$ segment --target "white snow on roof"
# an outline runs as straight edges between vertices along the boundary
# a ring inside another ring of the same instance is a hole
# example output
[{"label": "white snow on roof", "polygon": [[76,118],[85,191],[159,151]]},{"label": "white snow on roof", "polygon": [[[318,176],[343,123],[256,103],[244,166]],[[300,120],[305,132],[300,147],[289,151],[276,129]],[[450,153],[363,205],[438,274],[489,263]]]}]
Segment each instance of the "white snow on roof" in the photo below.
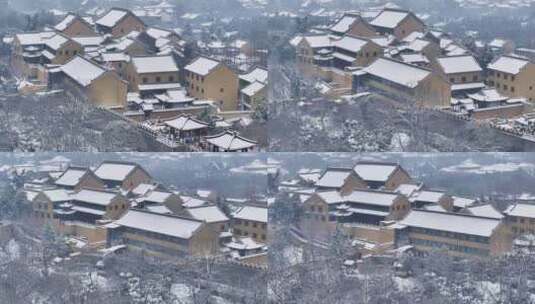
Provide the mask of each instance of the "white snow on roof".
[{"label": "white snow on roof", "polygon": [[531,204],[514,204],[516,205],[512,205],[505,210],[504,213],[510,216],[521,217],[531,218],[535,218],[535,205]]},{"label": "white snow on roof", "polygon": [[525,66],[529,64],[529,61],[524,59],[514,57],[506,56],[502,56],[495,61],[489,64],[488,68],[493,70],[502,72],[515,75],[519,73]]},{"label": "white snow on roof", "polygon": [[497,219],[501,219],[505,216],[495,209],[492,205],[488,204],[486,205],[471,207],[469,207],[468,210],[470,213],[476,216],[493,218]]},{"label": "white snow on roof", "polygon": [[102,53],[100,57],[103,62],[127,62],[130,60],[130,56],[124,53],[119,53],[121,52],[117,53]]},{"label": "white snow on roof", "polygon": [[153,202],[158,203],[164,203],[172,194],[168,192],[158,191],[151,191],[142,199],[145,201]]},{"label": "white snow on roof", "polygon": [[408,12],[398,11],[384,10],[374,19],[369,23],[374,26],[392,29],[398,26],[398,24],[406,18],[409,14]]},{"label": "white snow on roof", "polygon": [[339,33],[345,33],[349,31],[350,27],[357,19],[357,17],[349,15],[345,15],[347,16],[343,16],[340,20],[338,20],[336,24],[331,27],[331,31]]},{"label": "white snow on roof", "polygon": [[151,56],[149,57],[133,57],[131,62],[135,65],[136,70],[139,74],[150,73],[178,72],[179,70],[177,65],[172,56]]},{"label": "white snow on roof", "polygon": [[149,191],[154,190],[157,186],[158,185],[150,184],[149,184],[144,183],[140,184],[132,190],[132,193],[136,195],[144,195],[148,193]]},{"label": "white snow on roof", "polygon": [[97,20],[95,23],[106,27],[112,27],[116,25],[121,19],[127,15],[127,12],[122,10],[112,10]]},{"label": "white snow on roof", "polygon": [[197,230],[202,226],[202,222],[191,220],[185,218],[139,211],[135,210],[129,210],[123,217],[116,222],[116,224],[127,227],[151,232],[183,239],[190,239]]},{"label": "white snow on roof", "polygon": [[37,33],[29,33],[17,34],[16,37],[19,41],[21,45],[33,45],[44,44],[44,40],[45,40],[57,34],[54,32],[41,32]]},{"label": "white snow on roof", "polygon": [[347,169],[329,168],[321,177],[316,183],[315,186],[320,187],[335,188],[339,188],[343,186],[345,182],[345,180],[349,177],[351,173],[351,169]]},{"label": "white snow on roof", "polygon": [[424,69],[384,58],[379,58],[364,70],[364,71],[370,74],[410,88],[414,88],[423,80],[431,74],[431,72]]},{"label": "white snow on roof", "polygon": [[111,202],[118,194],[110,192],[95,190],[87,189],[83,189],[78,192],[72,195],[72,199],[76,201],[84,202],[99,205],[106,206],[110,204]]},{"label": "white snow on roof", "polygon": [[99,46],[104,42],[105,38],[106,37],[100,36],[89,36],[85,37],[74,37],[70,39],[72,39],[80,44],[85,47],[86,46]]},{"label": "white snow on roof", "polygon": [[55,26],[55,29],[59,31],[63,31],[64,30],[75,20],[76,16],[72,14],[68,14],[64,19]]},{"label": "white snow on roof", "polygon": [[58,202],[69,201],[71,198],[69,194],[66,190],[62,189],[56,189],[52,190],[47,190],[43,191],[43,194],[49,198],[51,202]]},{"label": "white snow on roof", "polygon": [[409,226],[458,233],[487,237],[491,236],[493,231],[497,228],[500,223],[500,220],[471,216],[467,216],[449,213],[414,210],[409,213],[409,215],[400,223]]},{"label": "white snow on roof", "polygon": [[84,87],[87,86],[96,79],[103,75],[106,71],[105,69],[93,63],[86,59],[79,56],[76,56],[70,61],[61,67],[61,70],[68,76]]},{"label": "white snow on roof", "polygon": [[148,35],[154,39],[165,38],[171,35],[172,33],[172,32],[167,30],[156,28],[151,27],[146,30],[147,35]]},{"label": "white snow on roof", "polygon": [[150,205],[152,206],[147,206],[146,209],[150,211],[150,212],[162,214],[173,214],[173,212],[164,205]]},{"label": "white snow on roof", "polygon": [[333,41],[332,45],[338,48],[355,53],[359,52],[368,42],[367,40],[349,36],[344,36],[344,37],[338,40]]},{"label": "white snow on roof", "polygon": [[180,131],[190,131],[195,130],[204,129],[208,127],[208,124],[192,118],[188,116],[180,116],[176,118],[168,121],[165,121],[165,125]]},{"label": "white snow on roof", "polygon": [[402,184],[398,186],[398,188],[394,191],[397,193],[399,193],[407,197],[410,197],[417,191],[422,187],[422,185],[410,184]]},{"label": "white snow on roof", "polygon": [[187,211],[193,218],[198,220],[205,221],[209,223],[228,221],[228,217],[216,206],[208,206],[206,207],[200,207],[187,209]]},{"label": "white snow on roof", "polygon": [[445,194],[445,193],[437,191],[429,191],[426,190],[418,192],[413,196],[412,200],[415,201],[429,202],[438,203],[440,200]]},{"label": "white snow on roof", "polygon": [[251,140],[244,138],[240,136],[235,133],[227,131],[218,135],[206,137],[207,142],[224,150],[231,151],[236,151],[256,147],[257,143]]},{"label": "white snow on roof", "polygon": [[452,196],[453,202],[453,204],[455,207],[462,208],[470,207],[471,205],[475,204],[476,200],[474,199]]},{"label": "white snow on roof", "polygon": [[251,206],[243,206],[235,212],[233,213],[233,217],[237,219],[247,220],[265,223],[267,223],[268,219],[268,210],[267,208]]},{"label": "white snow on roof", "polygon": [[45,44],[52,49],[55,50],[59,49],[62,45],[66,43],[69,39],[61,35],[58,34],[44,40]]},{"label": "white snow on roof", "polygon": [[304,36],[299,35],[290,40],[290,44],[294,47],[295,47],[302,41],[303,37]]},{"label": "white snow on roof", "polygon": [[208,75],[210,72],[220,64],[218,61],[208,58],[204,57],[200,57],[195,60],[186,66],[185,65],[185,70],[186,70],[199,75],[204,76]]},{"label": "white snow on roof", "polygon": [[304,37],[304,40],[306,40],[312,49],[313,48],[319,48],[330,47],[331,45],[331,40],[330,36],[326,35],[311,35],[313,36],[308,36]]},{"label": "white snow on roof", "polygon": [[186,208],[192,208],[202,206],[208,204],[206,201],[188,196],[180,196],[180,197],[183,202],[182,206]]},{"label": "white snow on roof", "polygon": [[245,95],[250,97],[255,95],[263,90],[266,86],[265,84],[257,81],[254,82],[243,89],[242,88],[241,93]]},{"label": "white snow on roof", "polygon": [[100,178],[104,180],[121,181],[125,180],[125,178],[137,167],[132,164],[110,163],[103,163],[96,169],[94,173]]},{"label": "white snow on roof", "polygon": [[398,165],[382,164],[376,164],[358,163],[353,169],[363,180],[368,181],[382,182],[386,182],[390,176],[396,169]]},{"label": "white snow on roof", "polygon": [[482,69],[473,56],[455,56],[453,57],[447,57],[437,58],[437,61],[441,67],[445,74],[451,74],[473,72],[481,72]]},{"label": "white snow on roof", "polygon": [[239,76],[239,78],[250,83],[252,83],[256,81],[263,83],[267,83],[268,77],[268,71],[265,69],[257,67],[257,68],[246,74],[242,75]]},{"label": "white snow on roof", "polygon": [[386,206],[390,206],[400,194],[395,193],[391,193],[374,191],[357,190],[348,195],[343,196],[337,191],[319,192],[318,195],[328,204],[334,204],[346,202],[349,203],[360,203],[373,205]]},{"label": "white snow on roof", "polygon": [[65,186],[76,186],[82,177],[87,171],[86,169],[69,168],[61,175],[59,179],[57,179],[55,183],[58,185]]}]

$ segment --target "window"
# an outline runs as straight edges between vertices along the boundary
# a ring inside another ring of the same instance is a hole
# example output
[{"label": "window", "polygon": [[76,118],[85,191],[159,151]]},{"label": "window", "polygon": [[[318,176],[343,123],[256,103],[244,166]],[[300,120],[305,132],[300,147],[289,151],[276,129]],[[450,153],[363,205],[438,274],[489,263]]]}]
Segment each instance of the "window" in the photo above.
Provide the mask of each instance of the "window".
[{"label": "window", "polygon": [[511,86],[511,92],[515,92],[515,87]]},{"label": "window", "polygon": [[220,91],[220,93],[224,93],[224,88],[221,88]]},{"label": "window", "polygon": [[450,78],[450,82],[453,83],[455,83],[455,79],[454,78]]},{"label": "window", "polygon": [[466,82],[466,77],[464,76],[460,79],[462,79],[462,82]]},{"label": "window", "polygon": [[506,81],[508,79],[508,75],[504,74],[504,77],[503,77]]},{"label": "window", "polygon": [[249,226],[249,222],[248,221],[244,221],[244,226]]},{"label": "window", "polygon": [[511,81],[515,81],[515,76],[511,76]]},{"label": "window", "polygon": [[161,77],[159,76],[156,77],[156,82],[160,83],[161,81]]},{"label": "window", "polygon": [[235,234],[239,236],[240,234],[241,236],[241,230],[237,229],[234,229]]},{"label": "window", "polygon": [[254,228],[257,228],[257,223],[255,222],[253,222],[252,225]]},{"label": "window", "polygon": [[257,239],[255,238],[257,238],[257,234],[255,233],[252,234],[253,238]]},{"label": "window", "polygon": [[142,80],[142,81],[145,85],[148,81],[148,78],[144,77]]},{"label": "window", "polygon": [[174,81],[174,77],[173,76],[169,76],[168,80],[169,78],[169,82],[173,82]]},{"label": "window", "polygon": [[478,81],[478,75],[474,75],[473,77],[473,81]]},{"label": "window", "polygon": [[266,240],[266,235],[264,234],[262,234],[261,238],[263,239],[261,240]]},{"label": "window", "polygon": [[79,51],[75,50],[73,52],[74,55],[77,55],[77,52]]},{"label": "window", "polygon": [[68,56],[69,55],[69,51],[67,50],[65,50],[65,55]]}]

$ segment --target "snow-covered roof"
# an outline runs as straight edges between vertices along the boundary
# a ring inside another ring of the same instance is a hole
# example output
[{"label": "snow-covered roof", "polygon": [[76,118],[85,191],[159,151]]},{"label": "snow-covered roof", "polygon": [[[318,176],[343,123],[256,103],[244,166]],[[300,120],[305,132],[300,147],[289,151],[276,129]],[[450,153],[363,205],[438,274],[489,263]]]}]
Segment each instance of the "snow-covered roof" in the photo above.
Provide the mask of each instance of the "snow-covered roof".
[{"label": "snow-covered roof", "polygon": [[203,223],[199,221],[182,217],[161,214],[131,209],[121,218],[115,222],[118,225],[135,229],[152,232],[153,233],[184,239],[190,239],[198,229],[202,227]]},{"label": "snow-covered roof", "polygon": [[219,66],[220,62],[217,61],[206,57],[199,57],[189,64],[185,66],[185,70],[186,70],[199,75],[204,76],[208,75],[212,70]]},{"label": "snow-covered roof", "polygon": [[80,56],[75,56],[74,58],[61,67],[61,70],[69,77],[75,81],[82,86],[85,87],[91,84],[95,80],[107,72],[107,70],[91,61]]},{"label": "snow-covered roof", "polygon": [[111,28],[112,27],[113,27],[125,17],[127,16],[128,12],[125,10],[116,9],[112,9],[107,13],[94,22],[98,25],[99,25]]},{"label": "snow-covered roof", "polygon": [[123,163],[108,162],[104,162],[94,171],[95,175],[104,180],[120,181],[124,181],[129,174],[135,170],[137,166],[135,164]]},{"label": "snow-covered roof", "polygon": [[330,47],[331,45],[331,37],[328,35],[313,35],[309,36],[305,36],[303,39],[309,44],[311,48],[319,48]]},{"label": "snow-covered roof", "polygon": [[161,38],[165,38],[173,34],[173,32],[168,30],[157,28],[151,27],[146,30],[146,34],[148,35],[155,40]]},{"label": "snow-covered roof", "polygon": [[385,58],[379,58],[366,68],[362,70],[371,75],[411,88],[415,88],[419,83],[430,75],[431,71],[415,66]]},{"label": "snow-covered roof", "polygon": [[466,208],[471,206],[475,204],[476,202],[476,200],[475,199],[460,197],[456,196],[452,196],[453,201],[453,205],[458,208]]},{"label": "snow-covered roof", "polygon": [[158,186],[155,184],[151,184],[144,183],[140,184],[132,190],[132,193],[135,195],[144,195],[148,193],[148,192],[157,188]]},{"label": "snow-covered roof", "polygon": [[141,57],[133,57],[132,62],[138,74],[153,73],[178,72],[179,69],[175,61],[172,56],[145,56]]},{"label": "snow-covered roof", "polygon": [[85,47],[86,46],[99,46],[103,43],[106,38],[102,36],[88,36],[84,37],[76,37],[70,38],[73,40],[77,42],[81,45]]},{"label": "snow-covered roof", "polygon": [[318,196],[324,200],[327,204],[350,203],[359,203],[371,205],[383,206],[391,206],[395,200],[399,197],[399,194],[391,192],[387,192],[366,190],[354,190],[351,194],[343,196],[338,191],[334,191],[318,192]]},{"label": "snow-covered roof", "polygon": [[81,178],[86,174],[87,170],[88,169],[82,168],[68,168],[55,182],[56,185],[65,186],[75,186],[79,183]]},{"label": "snow-covered roof", "polygon": [[332,44],[334,46],[337,48],[348,51],[354,53],[358,53],[368,42],[367,40],[350,36],[345,36],[338,40],[334,40]]},{"label": "snow-covered roof", "polygon": [[442,198],[445,194],[444,192],[436,191],[423,190],[414,194],[414,195],[411,199],[411,201],[416,201],[427,202],[438,203]]},{"label": "snow-covered roof", "polygon": [[419,210],[412,210],[401,223],[408,226],[450,232],[487,237],[490,237],[495,229],[500,225],[500,220],[450,213]]},{"label": "snow-covered roof", "polygon": [[331,31],[339,33],[346,33],[350,28],[352,24],[356,21],[358,17],[357,16],[349,15],[345,15],[337,21],[330,29]]},{"label": "snow-covered roof", "polygon": [[181,131],[190,131],[203,129],[208,128],[208,124],[206,123],[191,117],[187,115],[182,115],[178,117],[171,120],[165,121],[165,125],[166,125],[174,129]]},{"label": "snow-covered roof", "polygon": [[497,219],[501,219],[505,216],[502,214],[491,205],[487,203],[487,205],[476,206],[467,208],[468,212],[476,216],[493,218]]},{"label": "snow-covered roof", "polygon": [[467,73],[472,72],[481,72],[482,69],[476,60],[473,56],[467,55],[469,56],[461,56],[445,57],[437,58],[437,62],[441,67],[445,74]]},{"label": "snow-covered roof", "polygon": [[396,193],[399,193],[407,197],[411,197],[414,193],[422,188],[422,184],[401,184],[395,190]]},{"label": "snow-covered roof", "polygon": [[72,195],[72,199],[76,201],[88,203],[98,205],[105,206],[109,205],[112,201],[118,194],[113,192],[99,190],[89,189],[83,189],[78,192]]},{"label": "snow-covered roof", "polygon": [[406,46],[409,49],[416,52],[420,52],[424,50],[423,49],[429,45],[430,45],[431,42],[421,39],[415,39]]},{"label": "snow-covered roof", "polygon": [[238,250],[257,250],[262,248],[266,245],[265,244],[257,242],[252,238],[251,237],[248,237],[244,238],[240,238],[234,239],[230,242],[224,245],[227,247],[231,249]]},{"label": "snow-covered roof", "polygon": [[397,27],[409,14],[409,13],[405,11],[391,10],[384,10],[370,22],[371,25],[379,27],[392,29]]},{"label": "snow-covered roof", "polygon": [[343,186],[346,180],[351,174],[351,169],[347,168],[328,168],[319,179],[315,184],[316,187],[339,188]]},{"label": "snow-covered roof", "polygon": [[127,62],[130,60],[130,56],[124,53],[120,52],[112,53],[110,52],[100,53],[99,59],[103,61],[104,62]]},{"label": "snow-covered roof", "polygon": [[493,88],[487,88],[473,94],[468,94],[467,96],[472,99],[481,102],[493,102],[504,101],[510,98],[501,94],[495,89]]},{"label": "snow-covered roof", "polygon": [[523,68],[529,64],[529,60],[524,59],[510,56],[501,56],[496,60],[488,65],[488,68],[493,70],[502,72],[515,75],[519,73]]},{"label": "snow-covered roof", "polygon": [[54,50],[58,50],[62,45],[69,41],[69,38],[59,34],[58,34],[44,40],[45,44],[49,47]]},{"label": "snow-covered roof", "polygon": [[505,214],[509,216],[520,217],[531,218],[535,218],[535,205],[531,204],[516,204],[508,207],[504,212]]},{"label": "snow-covered roof", "polygon": [[267,223],[268,221],[268,210],[267,208],[252,206],[243,206],[233,213],[233,218],[245,220],[255,221],[258,222]]},{"label": "snow-covered roof", "polygon": [[173,212],[168,208],[164,205],[152,205],[144,207],[149,211],[154,213],[165,214],[173,214]]},{"label": "snow-covered roof", "polygon": [[59,31],[64,31],[77,17],[76,15],[72,14],[68,14],[62,21],[57,24],[54,28]]},{"label": "snow-covered roof", "polygon": [[41,192],[52,202],[62,202],[71,200],[71,198],[70,193],[63,189],[55,189],[53,190],[46,190]]},{"label": "snow-covered roof", "polygon": [[56,33],[51,31],[49,32],[27,33],[17,34],[16,37],[22,46],[23,45],[35,45],[44,44],[44,40],[48,39],[52,37],[57,34]]},{"label": "snow-covered roof", "polygon": [[416,63],[429,63],[429,61],[427,57],[421,53],[418,53],[414,54],[401,54],[400,56],[403,62],[411,64]]},{"label": "snow-covered roof", "polygon": [[241,90],[241,93],[249,97],[254,96],[263,90],[266,86],[265,84],[257,81],[255,81],[246,87]]},{"label": "snow-covered roof", "polygon": [[265,69],[258,67],[256,67],[256,68],[249,72],[249,73],[242,75],[239,76],[240,79],[249,82],[247,83],[252,83],[256,81],[266,84],[268,80],[268,71]]},{"label": "snow-covered roof", "polygon": [[353,169],[362,179],[366,181],[381,182],[386,182],[388,179],[394,172],[398,168],[398,164],[394,164],[370,163],[363,162],[355,165]]},{"label": "snow-covered roof", "polygon": [[256,146],[257,142],[243,137],[234,132],[226,131],[217,135],[204,137],[209,143],[222,149],[228,151],[235,151],[252,148]]},{"label": "snow-covered roof", "polygon": [[160,191],[150,191],[144,198],[143,196],[143,201],[155,202],[156,203],[163,203],[172,196],[172,193]]},{"label": "snow-covered roof", "polygon": [[227,216],[216,206],[205,206],[207,207],[202,207],[190,208],[186,211],[195,219],[208,222],[206,223],[211,223],[227,221],[229,220]]},{"label": "snow-covered roof", "polygon": [[209,203],[204,200],[188,196],[180,196],[180,197],[183,202],[182,206],[186,208],[192,208],[201,206],[206,205]]}]

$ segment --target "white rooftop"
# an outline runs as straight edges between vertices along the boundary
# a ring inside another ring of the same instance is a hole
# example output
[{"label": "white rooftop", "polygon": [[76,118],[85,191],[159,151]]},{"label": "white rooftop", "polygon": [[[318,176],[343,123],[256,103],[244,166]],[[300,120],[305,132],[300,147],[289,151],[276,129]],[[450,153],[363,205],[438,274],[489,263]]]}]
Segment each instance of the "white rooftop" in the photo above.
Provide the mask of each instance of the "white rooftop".
[{"label": "white rooftop", "polygon": [[250,97],[254,96],[263,90],[266,86],[265,84],[257,81],[255,81],[246,87],[241,90],[241,93],[245,95]]},{"label": "white rooftop", "polygon": [[467,73],[470,72],[481,72],[482,69],[476,60],[473,56],[455,56],[451,57],[447,57],[437,58],[437,62],[441,67],[445,74]]},{"label": "white rooftop", "polygon": [[120,181],[124,181],[129,174],[137,167],[133,164],[113,163],[103,163],[96,169],[94,173],[100,178],[104,180]]},{"label": "white rooftop", "polygon": [[148,56],[144,57],[133,57],[132,62],[136,70],[139,74],[152,73],[178,72],[179,69],[175,61],[172,56]]},{"label": "white rooftop", "polygon": [[514,204],[516,205],[512,205],[505,210],[504,213],[510,216],[520,217],[531,218],[535,218],[535,205],[531,204]]},{"label": "white rooftop", "polygon": [[47,190],[43,191],[43,194],[51,200],[49,201],[55,202],[59,202],[68,201],[71,199],[70,195],[66,190],[62,189],[55,189],[53,190]]},{"label": "white rooftop", "polygon": [[525,66],[529,64],[529,61],[525,59],[507,56],[502,56],[495,61],[489,64],[488,68],[493,70],[502,72],[515,75],[519,73]]},{"label": "white rooftop", "polygon": [[70,14],[68,14],[65,18],[54,27],[56,30],[61,31],[65,30],[76,18],[76,15]]},{"label": "white rooftop", "polygon": [[505,216],[495,209],[492,205],[488,204],[486,205],[471,207],[469,207],[468,210],[470,213],[476,216],[493,218],[497,219],[501,219]]},{"label": "white rooftop", "polygon": [[95,23],[102,26],[109,27],[113,27],[123,18],[127,15],[127,11],[113,9],[97,20],[96,21]]},{"label": "white rooftop", "polygon": [[174,129],[181,131],[190,131],[203,129],[208,128],[208,124],[192,118],[188,116],[180,116],[176,118],[171,120],[165,121],[165,125]]},{"label": "white rooftop", "polygon": [[269,222],[268,221],[268,209],[266,208],[251,206],[243,206],[235,212],[233,213],[233,217],[237,219],[247,220],[265,223]]},{"label": "white rooftop", "polygon": [[189,64],[185,66],[185,70],[186,70],[199,75],[204,76],[208,75],[210,72],[220,64],[218,61],[208,58],[204,57],[200,57],[195,60]]},{"label": "white rooftop", "polygon": [[367,73],[377,77],[385,79],[390,81],[410,88],[414,88],[423,80],[431,74],[431,71],[407,64],[383,58],[379,58],[364,70]]},{"label": "white rooftop", "polygon": [[118,194],[110,192],[95,190],[87,189],[83,189],[78,192],[72,195],[72,199],[77,201],[104,206],[108,206],[111,202]]},{"label": "white rooftop", "polygon": [[316,183],[315,186],[320,187],[335,188],[339,188],[343,186],[346,179],[351,175],[351,171],[352,170],[348,169],[328,168],[327,170],[320,178]]},{"label": "white rooftop", "polygon": [[77,185],[82,177],[87,171],[86,169],[78,168],[68,168],[55,182],[56,185],[67,186],[73,186]]},{"label": "white rooftop", "polygon": [[426,211],[416,210],[412,210],[402,222],[400,223],[408,226],[458,233],[481,236],[489,238],[501,222],[498,220],[472,216],[468,216],[450,213]]},{"label": "white rooftop", "polygon": [[351,203],[360,203],[373,205],[386,206],[390,206],[399,195],[396,193],[392,193],[373,191],[369,191],[357,190],[348,195],[342,196],[338,191],[318,192],[318,195],[328,204],[334,204],[346,202]]},{"label": "white rooftop", "polygon": [[236,151],[245,149],[249,149],[254,147],[258,144],[253,141],[240,136],[235,133],[227,131],[218,135],[206,137],[207,142],[224,150],[231,151]]},{"label": "white rooftop", "polygon": [[107,71],[103,68],[96,64],[80,56],[76,56],[71,60],[60,68],[65,74],[78,83],[84,87],[88,86],[95,80],[101,76]]},{"label": "white rooftop", "polygon": [[158,203],[164,203],[170,196],[171,198],[172,193],[160,191],[151,191],[142,199],[145,201],[153,202]]},{"label": "white rooftop", "polygon": [[229,220],[227,216],[216,206],[208,206],[204,207],[190,208],[186,210],[193,218],[198,220],[205,221],[208,223],[211,223],[227,221]]},{"label": "white rooftop", "polygon": [[341,49],[354,53],[358,53],[368,42],[367,40],[349,36],[344,36],[344,37],[338,40],[334,40],[332,44],[334,46]]},{"label": "white rooftop", "polygon": [[391,175],[393,174],[397,167],[397,165],[388,164],[384,164],[358,163],[353,169],[363,180],[368,181],[382,182],[386,182]]},{"label": "white rooftop", "polygon": [[357,20],[357,16],[345,15],[334,24],[330,29],[331,31],[339,33],[346,33],[350,28],[353,23]]},{"label": "white rooftop", "polygon": [[239,76],[239,78],[250,83],[254,83],[256,81],[266,84],[268,80],[268,71],[265,69],[258,67],[246,74],[242,75]]},{"label": "white rooftop", "polygon": [[413,196],[411,200],[413,201],[417,201],[428,202],[438,203],[440,200],[445,194],[444,192],[423,190],[418,192]]},{"label": "white rooftop", "polygon": [[185,218],[140,211],[134,210],[129,210],[123,217],[116,222],[118,225],[140,230],[152,232],[158,234],[170,236],[185,239],[190,239],[198,229],[202,226],[202,222],[191,220]]},{"label": "white rooftop", "polygon": [[385,10],[384,10],[374,19],[369,23],[374,26],[392,29],[398,26],[398,24],[406,18],[409,14],[408,12],[399,11]]}]

